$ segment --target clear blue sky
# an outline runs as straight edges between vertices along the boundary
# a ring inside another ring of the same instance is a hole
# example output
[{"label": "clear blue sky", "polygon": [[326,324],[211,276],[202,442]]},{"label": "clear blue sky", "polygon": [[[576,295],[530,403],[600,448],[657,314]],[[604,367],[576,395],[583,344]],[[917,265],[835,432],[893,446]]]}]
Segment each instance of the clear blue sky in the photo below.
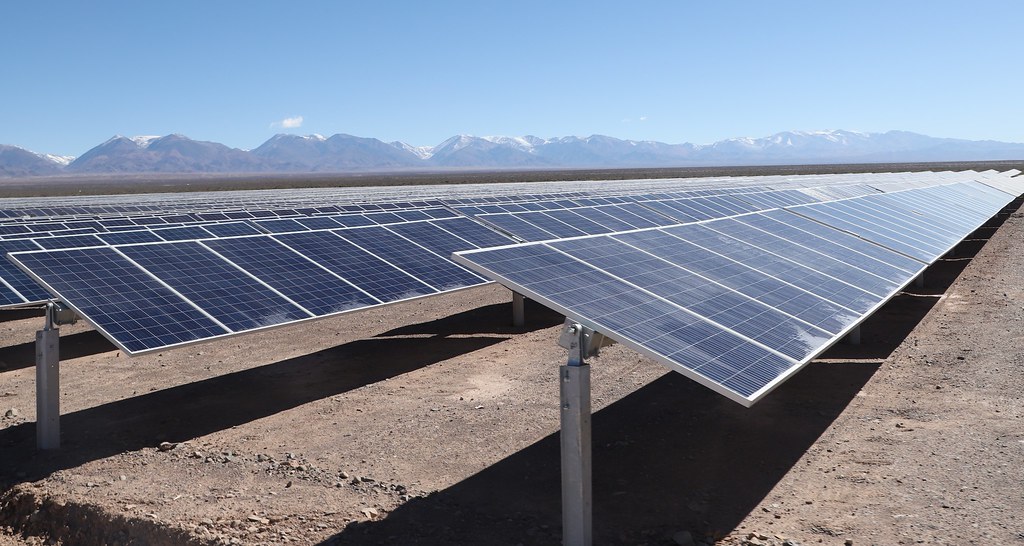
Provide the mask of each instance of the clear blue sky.
[{"label": "clear blue sky", "polygon": [[935,136],[1024,142],[1024,1],[706,1],[620,2],[586,1],[289,2],[227,1],[98,2],[0,1],[2,71],[0,75],[0,143],[19,145],[40,152],[79,155],[113,135],[161,135],[175,133],[252,149],[277,132],[351,134],[431,146],[454,134],[559,136],[600,134],[632,139],[703,143],[736,136],[763,136],[790,129],[908,130]]}]

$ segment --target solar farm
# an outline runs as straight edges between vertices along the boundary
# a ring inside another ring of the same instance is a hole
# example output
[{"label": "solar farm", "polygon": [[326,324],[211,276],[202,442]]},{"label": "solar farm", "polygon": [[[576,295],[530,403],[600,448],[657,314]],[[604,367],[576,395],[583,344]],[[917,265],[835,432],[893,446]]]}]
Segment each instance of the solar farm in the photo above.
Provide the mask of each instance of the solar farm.
[{"label": "solar farm", "polygon": [[[817,453],[819,438],[845,434],[836,424],[898,354],[930,367],[928,353],[907,330],[884,355],[870,356],[898,332],[897,318],[944,308],[941,330],[999,329],[1011,353],[1019,344],[1024,303],[997,281],[1002,270],[1021,276],[1020,254],[982,255],[993,247],[978,240],[1005,235],[1024,194],[1024,178],[1015,170],[871,173],[243,191],[0,199],[0,311],[10,316],[0,390],[23,407],[2,422],[0,447],[28,470],[0,473],[3,483],[60,482],[79,492],[62,496],[66,505],[113,505],[130,524],[122,542],[239,543],[686,543],[780,543],[791,534],[841,544],[857,524],[814,521],[809,502],[776,496],[813,488],[786,471]],[[948,317],[960,300],[949,296],[977,260],[1005,260],[1003,269],[976,275],[999,287],[1010,319],[985,312],[960,324]],[[884,448],[867,455],[871,472],[818,469],[868,481],[897,480]],[[1024,453],[1020,396],[1000,411],[1017,426],[995,450]],[[23,490],[7,489],[4,524],[25,534]],[[116,539],[95,529],[47,529],[66,543],[105,543]],[[665,501],[649,514],[611,515],[654,498]],[[148,466],[197,486],[145,480]],[[899,430],[914,420],[930,420],[901,408]],[[1018,351],[994,367],[1024,367]],[[103,384],[121,385],[118,399],[104,398]],[[772,437],[788,438],[794,446],[763,446]],[[827,453],[854,451],[835,438]],[[904,359],[884,373],[911,373]],[[930,383],[927,396],[956,396]],[[999,244],[1019,249],[1020,231]],[[421,465],[430,463],[437,472],[425,479]],[[921,513],[906,523],[928,525]],[[966,343],[951,331],[945,342]],[[634,470],[612,467],[624,459]]]}]

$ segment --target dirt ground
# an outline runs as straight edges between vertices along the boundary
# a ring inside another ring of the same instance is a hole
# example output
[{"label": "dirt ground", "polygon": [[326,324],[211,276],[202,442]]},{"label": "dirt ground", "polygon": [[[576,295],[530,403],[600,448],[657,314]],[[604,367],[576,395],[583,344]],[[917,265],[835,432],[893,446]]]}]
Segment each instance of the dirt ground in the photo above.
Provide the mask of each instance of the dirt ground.
[{"label": "dirt ground", "polygon": [[[43,325],[38,312],[6,312],[0,321],[0,544],[558,544],[561,536],[557,369],[567,354],[556,345],[561,317],[536,305],[527,305],[527,328],[511,328],[510,292],[494,285],[130,359],[84,324],[61,327],[62,450],[42,453],[34,449],[34,332]],[[744,408],[620,346],[607,347],[592,363],[595,544],[665,544],[688,543],[753,544],[1024,544],[1024,214],[1015,211],[1002,226],[981,228],[958,252],[929,270],[925,288],[910,288],[864,324],[862,345],[838,345],[752,408]]]}]

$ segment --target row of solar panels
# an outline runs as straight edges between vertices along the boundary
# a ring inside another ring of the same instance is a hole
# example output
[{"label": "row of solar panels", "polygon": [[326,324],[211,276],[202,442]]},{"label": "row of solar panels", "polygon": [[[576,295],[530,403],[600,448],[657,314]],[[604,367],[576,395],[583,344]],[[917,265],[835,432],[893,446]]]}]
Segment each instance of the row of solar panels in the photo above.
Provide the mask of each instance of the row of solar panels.
[{"label": "row of solar panels", "polygon": [[[212,238],[402,222],[416,219],[446,217],[454,214],[434,201],[404,201],[396,203],[378,203],[366,205],[335,205],[323,203],[291,209],[179,214],[162,217],[145,216],[109,218],[102,220],[59,222],[43,219],[33,223],[0,224],[0,251],[6,253],[20,251]],[[499,197],[473,197],[464,200],[500,200],[509,203],[496,210],[552,210],[574,208],[579,212],[567,214],[583,224],[581,214],[600,217],[602,222],[585,224],[582,232],[563,223],[553,224],[562,228],[557,237],[585,233],[601,233],[651,225],[665,225],[688,218],[667,217],[647,208],[658,204],[654,197],[669,199],[681,194],[718,194],[731,191],[727,188],[715,190],[676,191],[627,197],[585,197],[608,190],[603,182],[599,188],[565,194],[528,194]],[[0,265],[0,307],[36,304],[50,297],[45,291],[10,263],[3,261]],[[551,225],[530,232],[522,229],[531,225],[527,222],[511,230],[509,224],[519,219],[492,217],[492,225],[524,240],[546,239],[555,236]],[[499,205],[485,205],[488,209],[462,207],[461,211],[470,213],[491,210]],[[579,207],[621,202],[621,206],[585,209]],[[335,211],[363,211],[365,214],[328,215]],[[729,215],[737,210],[714,211],[715,216]],[[701,206],[699,202],[717,197],[693,198],[694,206]],[[238,218],[251,218],[238,222],[209,223]]]},{"label": "row of solar panels", "polygon": [[[465,217],[409,221],[386,226],[350,227],[327,230],[302,231],[177,242],[155,242],[13,253],[11,259],[128,353],[135,353],[288,323],[474,285],[486,282],[447,259],[453,252],[512,244],[516,241]],[[584,226],[583,233],[621,232],[623,226],[610,223],[610,219],[635,225],[646,215],[659,227],[681,223],[638,203],[581,206],[575,201],[562,204],[574,215],[565,226]],[[809,315],[803,319],[818,332],[831,333],[849,317],[837,315],[832,318]],[[576,220],[596,211],[605,222]],[[741,212],[728,206],[717,212],[724,217]],[[860,308],[852,305],[844,309],[854,314]],[[667,193],[666,200],[677,200],[674,193]],[[947,192],[968,191],[948,186]],[[871,196],[886,196],[868,188]],[[935,179],[921,174],[918,181]],[[543,214],[561,213],[547,208]],[[827,209],[829,215],[843,212]],[[762,202],[758,209],[774,203]]]},{"label": "row of solar panels", "polygon": [[[723,217],[768,208],[812,202],[838,195],[873,193],[878,191],[865,185],[767,191],[761,186],[749,186],[742,190],[724,188],[694,191],[662,186],[663,193],[594,197],[607,189],[603,182],[598,188],[574,192],[572,200],[564,194],[551,201],[551,194],[527,194],[500,199],[506,203],[458,207],[458,212],[472,215],[484,223],[524,241],[532,241],[604,233]],[[183,222],[176,227],[154,222],[152,217],[110,219],[91,223],[107,231],[97,232],[89,227],[61,232],[43,232],[15,233],[0,241],[0,251],[6,253],[23,251],[200,239],[396,223],[420,219],[452,217],[457,214],[433,201],[406,201],[361,206],[324,204],[274,211],[243,211],[249,218],[263,218],[269,214],[279,217],[212,224],[208,222],[240,217],[233,213],[190,214],[160,219]],[[50,296],[26,275],[6,261],[0,264],[0,307],[37,304]],[[969,173],[911,173],[899,175],[900,184],[923,184],[952,177],[977,176]],[[363,214],[326,215],[322,212],[363,210]],[[54,229],[58,223],[37,223],[34,228]],[[703,197],[677,197],[697,193]],[[811,191],[825,196],[811,197]],[[71,228],[71,222],[58,225]],[[823,177],[808,177],[819,182]],[[13,225],[22,230],[26,225]]]},{"label": "row of solar panels", "polygon": [[751,405],[840,338],[1024,190],[1024,185],[1013,181],[1014,195],[974,181],[899,191],[758,212],[694,224],[656,228],[457,253],[456,261],[647,355],[738,402]]},{"label": "row of solar panels", "polygon": [[[382,211],[406,201],[404,209],[427,205],[422,201],[446,201],[450,206],[575,198],[596,195],[628,195],[663,191],[686,192],[677,196],[708,196],[730,191],[764,191],[826,184],[832,186],[859,184],[868,176],[878,185],[908,184],[908,178],[920,179],[921,173],[891,173],[884,175],[826,175],[816,176],[677,179],[555,183],[466,185],[405,188],[366,188],[216,192],[201,192],[186,194],[147,194],[132,196],[26,198],[0,199],[0,224],[38,221],[42,219],[152,218],[158,224],[160,216],[193,215],[215,215],[230,211],[237,215],[226,218],[203,218],[208,221],[247,218],[245,211],[260,211],[291,215],[294,209],[310,209],[310,203],[339,203],[348,205],[341,210],[329,207],[323,213]],[[958,173],[926,173],[932,177],[942,177]],[[315,214],[312,209],[303,214]]]},{"label": "row of solar panels", "polygon": [[513,241],[466,218],[450,218],[397,224],[191,241],[120,245],[11,254],[11,258],[129,354],[227,335],[482,284],[485,280],[450,261],[453,251],[507,244]]}]

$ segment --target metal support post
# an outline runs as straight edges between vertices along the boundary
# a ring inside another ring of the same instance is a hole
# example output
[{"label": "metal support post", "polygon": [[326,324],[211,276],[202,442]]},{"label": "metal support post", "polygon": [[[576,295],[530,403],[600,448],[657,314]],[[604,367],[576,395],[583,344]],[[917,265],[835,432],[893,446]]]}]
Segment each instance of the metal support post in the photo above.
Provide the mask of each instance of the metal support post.
[{"label": "metal support post", "polygon": [[567,546],[590,546],[592,542],[592,497],[590,368],[584,361],[584,327],[575,323],[567,326],[562,338],[569,343],[568,364],[560,367],[561,418],[561,448],[563,544]]},{"label": "metal support post", "polygon": [[525,324],[525,299],[523,295],[513,291],[512,294],[512,302],[513,326],[519,328],[523,327]]},{"label": "metal support post", "polygon": [[43,450],[59,449],[60,445],[59,360],[59,328],[55,328],[53,324],[54,305],[50,303],[47,307],[44,329],[37,331],[36,336],[36,402],[37,448]]},{"label": "metal support post", "polygon": [[926,273],[922,272],[916,277],[915,282],[915,286],[918,288],[924,288],[925,286],[925,274]]},{"label": "metal support post", "polygon": [[862,326],[858,325],[851,329],[848,333],[845,339],[846,342],[851,345],[861,345],[861,327]]}]

